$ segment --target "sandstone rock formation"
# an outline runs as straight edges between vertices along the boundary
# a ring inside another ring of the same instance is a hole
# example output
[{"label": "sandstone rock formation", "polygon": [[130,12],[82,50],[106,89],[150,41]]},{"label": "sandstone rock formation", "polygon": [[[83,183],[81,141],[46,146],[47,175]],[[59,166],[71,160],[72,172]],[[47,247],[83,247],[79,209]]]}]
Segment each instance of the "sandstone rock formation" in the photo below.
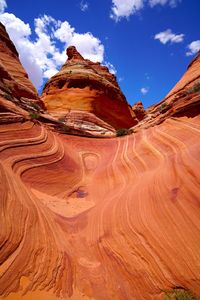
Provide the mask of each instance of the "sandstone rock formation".
[{"label": "sandstone rock formation", "polygon": [[162,101],[150,107],[146,111],[146,116],[136,125],[135,130],[146,128],[157,125],[161,123],[167,119],[171,117],[182,116],[186,116],[191,117],[200,114],[200,51],[197,55],[189,65],[185,73],[180,80],[175,86],[167,95]]},{"label": "sandstone rock formation", "polygon": [[136,116],[136,117],[138,120],[139,121],[143,120],[146,115],[146,112],[143,105],[141,101],[138,102],[137,102],[132,106],[132,110],[133,110]]},{"label": "sandstone rock formation", "polygon": [[75,47],[69,47],[67,50],[68,59],[59,72],[48,81],[42,93],[42,98],[49,112],[58,116],[59,114],[63,117],[67,115],[68,120],[70,117],[70,113],[77,112],[84,115],[88,112],[93,114],[97,117],[113,127],[117,129],[123,127],[128,128],[136,124],[137,122],[135,115],[128,104],[117,83],[116,77],[109,72],[108,68],[100,65],[100,63],[95,63],[83,58],[77,51]]},{"label": "sandstone rock formation", "polygon": [[[138,125],[138,132],[125,137],[108,139],[102,139],[74,136],[52,131],[47,121],[57,125],[55,114],[60,115],[60,110],[65,109],[64,94],[63,89],[62,105],[58,112],[51,101],[46,99],[47,106],[52,103],[52,116],[47,112],[41,112],[42,118],[37,122],[21,120],[23,113],[29,113],[29,106],[21,107],[21,94],[15,95],[12,100],[4,99],[4,110],[8,106],[10,119],[0,127],[0,299],[13,300],[78,300],[82,299],[109,300],[164,300],[165,291],[178,287],[192,292],[200,298],[200,183],[199,179],[200,135],[199,93],[189,93],[189,99],[179,98],[171,104],[170,110],[175,113],[172,118],[168,112],[169,108],[163,106],[161,111],[154,112],[153,108]],[[23,71],[18,79],[16,68],[20,70],[17,56],[5,54],[13,68],[12,77],[6,79],[7,70],[4,64],[1,93],[5,92],[6,86],[14,81],[20,85]],[[98,118],[88,110],[84,122],[102,128],[110,125]],[[53,96],[59,94],[57,74],[48,84]],[[74,61],[74,66],[83,59],[70,47],[68,65]],[[29,99],[34,99],[40,103],[28,79],[24,79],[23,88],[33,90]],[[73,112],[74,122],[83,118],[83,114],[80,109]],[[3,110],[0,114],[0,121],[7,116]],[[77,95],[79,100],[82,88],[78,88]],[[99,65],[95,64],[98,71],[104,72]],[[105,71],[109,78],[108,83],[112,76]],[[12,89],[6,91],[12,96]],[[70,117],[66,122],[73,122]],[[166,118],[161,120],[161,114]]]},{"label": "sandstone rock formation", "polygon": [[188,91],[190,91],[196,83],[199,83],[200,85],[200,50],[197,55],[192,61],[189,65],[186,72],[185,73],[179,81],[174,87],[167,95],[165,98],[168,102],[172,101],[177,98],[181,97],[188,93]]},{"label": "sandstone rock formation", "polygon": [[19,56],[14,45],[10,39],[6,31],[4,26],[0,23],[0,109],[1,117],[0,122],[9,122],[19,120],[21,120],[29,115],[28,110],[33,111],[37,111],[44,108],[43,102],[41,101],[35,88],[29,79],[27,74],[21,64],[19,60]]},{"label": "sandstone rock formation", "polygon": [[36,124],[29,123],[0,126],[1,206],[0,295],[8,300],[51,299],[127,299],[150,300],[163,299],[163,291],[179,286],[192,291],[200,296],[200,212],[199,208],[200,190],[199,182],[200,132],[200,116],[190,119],[183,117],[166,121],[158,127],[154,127],[124,138],[117,138],[105,140],[82,138],[55,134]]}]

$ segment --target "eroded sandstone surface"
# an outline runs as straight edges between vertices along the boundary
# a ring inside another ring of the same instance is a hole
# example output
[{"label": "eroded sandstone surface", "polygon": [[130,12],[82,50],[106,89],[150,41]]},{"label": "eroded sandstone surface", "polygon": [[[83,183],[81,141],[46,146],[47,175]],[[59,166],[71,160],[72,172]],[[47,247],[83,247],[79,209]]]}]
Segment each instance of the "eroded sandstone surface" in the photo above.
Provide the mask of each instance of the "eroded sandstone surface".
[{"label": "eroded sandstone surface", "polygon": [[80,116],[82,115],[87,117],[87,113],[93,114],[97,117],[116,129],[119,128],[129,128],[138,122],[133,111],[128,104],[124,95],[123,95],[114,75],[110,73],[107,67],[99,65],[101,63],[95,63],[83,58],[77,51],[75,47],[71,46],[67,50],[68,59],[61,69],[60,72],[53,76],[46,84],[42,94],[42,99],[50,113],[60,117],[69,119],[73,118],[74,113],[78,112]]},{"label": "eroded sandstone surface", "polygon": [[[67,108],[66,95],[67,90],[75,96],[77,91],[78,104],[86,91],[94,92],[94,87],[90,90],[90,85],[77,89],[68,86],[69,82],[76,83],[76,76],[69,81],[64,77],[66,87],[57,88],[62,71],[47,84],[43,95],[47,109],[42,104],[37,111],[40,115],[39,120],[29,120],[30,105],[21,106],[21,94],[16,95],[11,99],[4,99],[4,109],[9,102],[7,109],[10,116],[6,119],[4,110],[0,111],[0,120],[4,119],[0,126],[0,293],[0,299],[13,300],[77,300],[81,299],[110,300],[159,300],[164,299],[165,291],[178,287],[190,291],[200,297],[200,163],[200,138],[199,91],[180,96],[172,103],[170,109],[175,113],[170,115],[166,106],[156,112],[155,106],[145,112],[140,102],[133,108],[142,114],[133,134],[124,137],[104,139],[73,136],[54,128],[58,118]],[[7,69],[4,63],[4,74],[1,80],[1,93],[5,92],[9,80],[31,91],[27,99],[35,99],[39,106],[41,101],[24,72],[14,75],[19,66],[17,55],[11,43],[13,54],[13,61],[11,55],[5,54],[13,68],[12,72]],[[79,62],[86,62],[72,47],[62,73]],[[112,132],[112,126],[99,116],[98,120],[99,128],[108,128],[107,132]],[[73,112],[74,122],[84,117],[80,107]],[[87,103],[87,112],[90,116],[91,125],[96,126],[97,116],[88,110]],[[117,87],[110,74],[106,80],[109,89],[112,85]],[[107,71],[95,63],[94,67],[106,77]],[[59,96],[55,103],[48,96],[48,86],[50,95]],[[65,116],[62,126],[73,121]],[[124,101],[120,93],[116,101]],[[58,98],[61,102],[60,110],[56,108],[59,103]],[[89,66],[89,77],[91,73],[91,65],[86,61]],[[23,122],[15,118],[23,116]],[[12,95],[11,86],[7,92]],[[11,78],[4,79],[10,73]],[[108,120],[113,118],[108,113]],[[136,113],[134,118],[139,119]]]},{"label": "eroded sandstone surface", "polygon": [[4,26],[0,23],[0,108],[1,116],[0,121],[1,123],[8,122],[12,122],[21,121],[29,116],[29,111],[34,112],[44,110],[44,104],[40,99],[38,94],[35,88],[29,79],[27,74],[20,62],[18,54],[14,45],[10,39],[6,31]]},{"label": "eroded sandstone surface", "polygon": [[135,129],[140,128],[148,128],[159,124],[171,117],[181,116],[185,116],[192,117],[200,114],[200,95],[199,97],[200,89],[200,50],[196,56],[189,65],[186,71],[182,77],[179,81],[166,96],[163,100],[156,104],[151,106],[146,110],[144,118],[136,125]]}]

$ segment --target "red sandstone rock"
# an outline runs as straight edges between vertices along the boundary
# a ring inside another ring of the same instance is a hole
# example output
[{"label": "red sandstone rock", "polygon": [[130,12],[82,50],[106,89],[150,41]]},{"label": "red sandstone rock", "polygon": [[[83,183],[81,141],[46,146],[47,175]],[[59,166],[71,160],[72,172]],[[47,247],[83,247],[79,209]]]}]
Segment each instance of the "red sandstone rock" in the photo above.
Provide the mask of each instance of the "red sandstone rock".
[{"label": "red sandstone rock", "polygon": [[167,95],[165,98],[168,102],[171,102],[177,98],[181,97],[188,94],[188,91],[190,91],[196,83],[200,83],[200,50],[197,55],[192,61],[189,65],[186,72],[174,87]]},{"label": "red sandstone rock", "polygon": [[146,112],[143,105],[141,101],[138,102],[137,102],[132,106],[132,110],[133,110],[138,120],[141,121],[143,118],[144,120],[144,118],[146,114]]},{"label": "red sandstone rock", "polygon": [[74,59],[72,60],[76,60],[76,59],[80,61],[82,60],[83,62],[84,60],[83,56],[77,51],[77,50],[74,46],[70,46],[69,48],[68,46],[66,53],[68,57],[68,61]]},{"label": "red sandstone rock", "polygon": [[[0,298],[8,300],[63,300],[67,299],[76,300],[84,299],[107,300],[159,300],[164,299],[164,291],[176,287],[181,287],[200,296],[200,189],[199,180],[200,134],[199,93],[191,93],[183,94],[166,106],[154,108],[140,123],[139,132],[123,138],[103,139],[70,136],[51,131],[46,124],[47,120],[55,125],[71,126],[76,133],[82,130],[89,135],[93,131],[99,133],[104,129],[106,134],[113,131],[112,127],[89,111],[72,110],[68,111],[69,116],[64,111],[53,109],[53,115],[42,113],[41,123],[23,122],[22,116],[26,116],[30,99],[20,96],[24,89],[20,89],[18,97],[25,107],[20,107],[18,98],[8,99],[0,97],[0,194]],[[0,70],[4,80],[12,81],[13,77],[3,63]],[[71,49],[72,55],[69,61],[77,66],[77,61],[86,62]],[[102,72],[110,81],[113,77],[98,65],[95,64],[98,72]],[[0,90],[6,92],[7,86],[3,80]],[[140,131],[142,125],[150,128]],[[136,105],[141,108],[141,104]]]},{"label": "red sandstone rock", "polygon": [[102,140],[55,134],[41,126],[32,123],[0,125],[0,207],[1,211],[0,226],[1,230],[0,241],[1,248],[0,255],[0,296],[7,300],[82,299],[109,300],[113,299],[124,300],[164,299],[163,291],[179,286],[192,291],[200,297],[200,271],[199,267],[200,255],[200,190],[199,186],[200,128],[200,116],[192,118],[181,117],[167,120],[157,127],[146,129],[128,137]]},{"label": "red sandstone rock", "polygon": [[78,53],[75,47],[68,47],[67,52],[69,58],[59,72],[48,81],[42,93],[42,98],[50,114],[59,113],[63,114],[75,110],[82,111],[83,114],[88,112],[93,114],[115,128],[119,128],[124,127],[128,128],[137,123],[135,115],[128,104],[117,83],[115,76],[109,73],[108,68],[100,65],[99,63],[94,63],[85,59]]},{"label": "red sandstone rock", "polygon": [[[44,109],[44,105],[42,101],[41,101],[35,88],[29,79],[27,74],[20,62],[18,54],[14,45],[10,39],[6,31],[4,26],[0,22],[0,88],[1,104],[0,111],[7,109],[13,105],[7,106],[6,100],[10,100],[23,109],[28,110],[30,105],[34,105]],[[2,100],[5,99],[5,101]]]},{"label": "red sandstone rock", "polygon": [[137,124],[134,128],[138,130],[142,128],[146,128],[157,125],[161,123],[167,119],[171,117],[178,116],[186,116],[191,117],[200,114],[200,51],[196,57],[189,65],[185,73],[180,80],[175,86],[167,95],[162,101],[150,107],[146,110],[146,116],[141,122]]}]

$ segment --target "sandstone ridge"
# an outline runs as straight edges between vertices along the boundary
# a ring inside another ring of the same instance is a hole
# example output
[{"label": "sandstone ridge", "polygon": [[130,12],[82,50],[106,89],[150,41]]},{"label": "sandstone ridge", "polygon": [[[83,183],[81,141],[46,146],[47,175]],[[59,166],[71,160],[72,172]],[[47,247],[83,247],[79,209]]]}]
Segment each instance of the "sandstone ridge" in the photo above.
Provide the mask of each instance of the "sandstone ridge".
[{"label": "sandstone ridge", "polygon": [[[135,130],[139,130],[143,128],[148,128],[159,124],[170,118],[179,116],[183,116],[192,117],[200,114],[200,51],[189,65],[185,73],[178,82],[166,96],[163,100],[155,104],[148,108],[138,124],[134,128]],[[133,108],[137,117],[137,111],[141,113],[141,104],[136,104]]]},{"label": "sandstone ridge", "polygon": [[0,23],[0,107],[1,117],[0,122],[13,122],[21,120],[29,117],[29,111],[32,112],[44,109],[44,104],[40,99],[38,94],[35,88],[29,79],[27,74],[20,62],[18,54],[14,45],[10,39],[6,31],[4,26]]}]

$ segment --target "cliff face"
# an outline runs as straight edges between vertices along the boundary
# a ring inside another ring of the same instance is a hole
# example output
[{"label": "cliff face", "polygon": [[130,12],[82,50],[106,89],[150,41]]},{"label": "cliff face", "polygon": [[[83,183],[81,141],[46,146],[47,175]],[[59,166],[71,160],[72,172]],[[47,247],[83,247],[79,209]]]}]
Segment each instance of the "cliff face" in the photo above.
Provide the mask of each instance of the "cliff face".
[{"label": "cliff face", "polygon": [[108,68],[100,65],[99,63],[94,63],[83,58],[77,51],[75,47],[69,47],[67,50],[68,59],[60,71],[47,82],[42,94],[42,98],[49,112],[53,114],[59,114],[63,116],[67,115],[69,119],[70,115],[69,112],[72,114],[77,111],[83,114],[92,113],[100,119],[115,128],[120,128],[124,127],[128,128],[138,123],[135,116],[127,102],[118,85],[115,76],[109,73]]},{"label": "cliff face", "polygon": [[[200,296],[200,184],[199,180],[200,134],[199,92],[190,92],[185,96],[179,96],[171,104],[170,109],[164,105],[157,113],[156,106],[145,112],[141,103],[137,103],[133,108],[140,122],[136,125],[138,132],[123,138],[102,139],[72,136],[53,131],[47,121],[58,124],[57,119],[66,108],[65,97],[68,91],[78,98],[77,105],[81,103],[81,91],[85,100],[86,91],[103,94],[102,86],[94,89],[95,78],[102,72],[102,82],[107,84],[109,98],[112,88],[119,90],[113,76],[97,64],[87,62],[72,48],[68,49],[69,60],[66,65],[77,69],[77,61],[82,62],[88,73],[88,87],[79,88],[85,79],[78,81],[79,87],[70,88],[79,80],[74,74],[71,80],[68,75],[57,74],[47,85],[43,94],[46,104],[53,115],[40,111],[41,117],[40,121],[20,121],[19,117],[29,112],[31,106],[26,101],[37,101],[39,106],[40,100],[20,67],[15,48],[6,35],[7,39],[1,51],[9,51],[2,62],[1,94],[2,108],[13,117],[2,125],[6,112],[0,110],[0,299],[13,300],[63,300],[67,299],[124,300],[164,300],[165,291],[178,287]],[[90,112],[84,115],[80,109],[73,112],[74,122],[81,120],[91,130],[91,126],[112,130],[111,126]],[[22,92],[29,91],[28,98],[21,96],[21,92],[13,97],[12,83],[23,87]],[[61,107],[48,98],[50,92],[56,97],[56,89],[61,96]],[[65,87],[59,88],[59,81],[63,78]],[[91,68],[96,68],[97,75],[91,76]],[[124,101],[123,95],[119,93],[117,101]],[[5,99],[5,92],[13,98]],[[2,33],[1,44],[5,40]],[[22,73],[17,73],[18,68]]]},{"label": "cliff face", "polygon": [[[159,124],[163,122],[167,119],[172,117],[183,116],[192,117],[200,114],[200,51],[197,55],[189,65],[186,71],[182,77],[179,81],[166,96],[162,101],[150,107],[146,110],[146,115],[141,120],[134,128],[137,130],[142,128],[146,128],[154,126]],[[137,110],[137,106],[132,108]]]},{"label": "cliff face", "polygon": [[166,99],[170,102],[171,101],[176,98],[181,96],[186,93],[191,89],[192,89],[196,82],[200,84],[200,50],[197,55],[188,66],[187,70],[182,77],[174,87],[167,95],[165,98]]},{"label": "cliff face", "polygon": [[14,45],[10,39],[6,31],[4,26],[0,23],[0,108],[1,118],[0,122],[9,122],[13,121],[21,120],[29,115],[28,111],[35,110],[34,107],[37,107],[37,111],[38,110],[45,107],[42,101],[41,101],[35,88],[29,79],[27,74],[21,64],[19,60],[19,56]]}]

